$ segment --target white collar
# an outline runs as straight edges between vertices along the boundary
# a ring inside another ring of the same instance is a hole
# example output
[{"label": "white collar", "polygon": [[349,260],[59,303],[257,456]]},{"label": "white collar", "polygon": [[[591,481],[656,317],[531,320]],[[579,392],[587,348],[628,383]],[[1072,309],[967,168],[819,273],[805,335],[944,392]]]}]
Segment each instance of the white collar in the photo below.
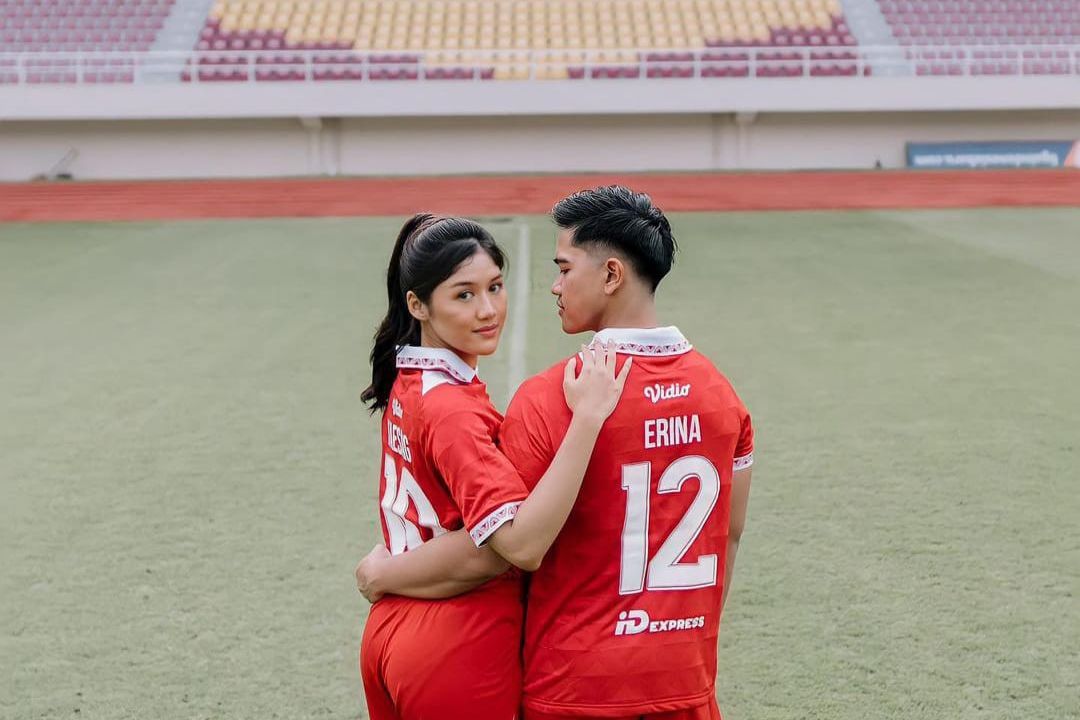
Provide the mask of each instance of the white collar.
[{"label": "white collar", "polygon": [[432,370],[443,372],[458,382],[467,384],[477,377],[477,371],[466,363],[455,353],[447,349],[406,345],[398,348],[396,359],[396,367],[400,369],[405,368],[409,369]]},{"label": "white collar", "polygon": [[607,328],[596,333],[591,343],[600,343],[611,342],[615,343],[617,352],[625,354],[647,356],[670,356],[683,354],[691,350],[692,346],[675,325],[648,329],[634,328]]}]

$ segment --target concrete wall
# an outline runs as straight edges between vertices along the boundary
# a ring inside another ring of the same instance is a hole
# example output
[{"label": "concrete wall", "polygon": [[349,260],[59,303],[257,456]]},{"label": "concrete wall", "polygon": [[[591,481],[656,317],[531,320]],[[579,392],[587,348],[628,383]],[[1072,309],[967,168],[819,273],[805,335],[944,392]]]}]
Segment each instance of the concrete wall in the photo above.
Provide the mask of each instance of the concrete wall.
[{"label": "concrete wall", "polygon": [[0,121],[21,121],[319,117],[469,117],[673,114],[938,111],[1064,109],[1080,109],[1077,75],[1053,76],[951,77],[877,77],[821,78],[547,81],[308,82],[206,83],[162,83],[115,85],[0,85]]},{"label": "concrete wall", "polygon": [[1080,140],[1080,110],[1026,111],[867,113],[772,114],[759,116],[748,130],[743,167],[762,169],[809,168],[868,168],[879,160],[885,168],[903,167],[905,163],[905,143],[909,141],[1024,140]]},{"label": "concrete wall", "polygon": [[318,164],[309,166],[309,143],[305,132],[296,119],[242,121],[218,120],[186,121],[154,121],[28,122],[0,123],[0,180],[23,180],[47,171],[72,148],[79,153],[69,169],[77,178],[145,178],[300,175],[321,172]]},{"label": "concrete wall", "polygon": [[688,115],[519,117],[477,118],[348,119],[341,122],[341,168],[345,174],[436,174],[482,172],[542,172],[604,170],[704,169],[713,166],[710,116]]},{"label": "concrete wall", "polygon": [[871,112],[707,113],[469,117],[267,118],[231,119],[0,122],[0,180],[18,182],[46,172],[72,148],[78,153],[68,169],[77,178],[250,177],[254,176],[448,174],[484,172],[514,172],[870,168],[879,160],[885,167],[903,167],[906,140],[1080,140],[1080,109],[938,112]]},{"label": "concrete wall", "polygon": [[855,78],[545,82],[168,83],[124,85],[0,85],[0,180],[24,180],[50,170],[71,148],[78,153],[68,169],[78,178],[132,178],[312,175],[452,174],[467,172],[512,172],[852,168],[903,166],[904,143],[909,140],[1080,139],[1080,96],[1073,76],[1035,77]]}]

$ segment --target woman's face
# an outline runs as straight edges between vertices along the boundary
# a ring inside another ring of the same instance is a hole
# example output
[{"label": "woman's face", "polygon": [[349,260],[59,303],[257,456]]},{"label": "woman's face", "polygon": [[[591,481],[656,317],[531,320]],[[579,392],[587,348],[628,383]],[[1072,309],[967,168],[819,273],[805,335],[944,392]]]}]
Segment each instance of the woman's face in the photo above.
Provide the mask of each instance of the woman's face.
[{"label": "woman's face", "polygon": [[421,340],[423,345],[452,349],[468,363],[475,365],[477,356],[494,354],[506,319],[507,303],[501,270],[484,250],[478,248],[475,254],[460,265],[452,275],[434,289],[428,303],[424,304],[411,292],[408,297],[410,312],[422,323]]}]

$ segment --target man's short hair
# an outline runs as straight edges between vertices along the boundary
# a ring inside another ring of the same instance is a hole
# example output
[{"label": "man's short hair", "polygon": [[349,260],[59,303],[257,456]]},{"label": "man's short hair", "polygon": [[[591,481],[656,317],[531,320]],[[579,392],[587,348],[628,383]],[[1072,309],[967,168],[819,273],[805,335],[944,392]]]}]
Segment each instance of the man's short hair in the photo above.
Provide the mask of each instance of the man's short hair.
[{"label": "man's short hair", "polygon": [[596,246],[617,251],[628,259],[635,272],[649,283],[653,291],[672,268],[677,247],[669,222],[661,210],[654,205],[650,197],[643,193],[637,193],[626,187],[614,185],[574,193],[556,204],[552,211],[553,220],[561,228],[572,231],[575,246]]}]

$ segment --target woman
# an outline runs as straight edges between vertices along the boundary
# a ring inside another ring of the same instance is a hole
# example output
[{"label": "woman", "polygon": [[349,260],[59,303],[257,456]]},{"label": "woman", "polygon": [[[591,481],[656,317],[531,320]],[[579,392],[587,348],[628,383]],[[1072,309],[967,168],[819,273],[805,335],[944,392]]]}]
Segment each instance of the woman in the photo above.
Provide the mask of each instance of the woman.
[{"label": "woman", "polygon": [[[424,541],[455,530],[460,543],[471,543],[470,560],[451,589],[418,583],[414,596],[437,599],[467,589],[462,595],[442,600],[388,596],[373,606],[364,633],[360,663],[370,716],[375,720],[413,720],[465,718],[511,720],[517,711],[521,685],[519,656],[522,620],[520,576],[514,569],[476,586],[505,566],[493,553],[525,571],[536,569],[569,515],[600,428],[619,400],[630,363],[615,377],[615,352],[583,350],[579,375],[572,360],[565,368],[564,393],[574,417],[558,453],[531,495],[494,442],[501,419],[476,374],[477,357],[495,352],[506,315],[502,251],[483,227],[463,219],[417,215],[404,224],[394,246],[387,275],[388,313],[377,332],[371,354],[372,381],[361,397],[375,411],[382,410],[383,459],[380,493],[384,538],[393,555],[412,549],[413,562],[441,563],[450,551],[459,558],[461,546],[448,541],[429,545]],[[407,579],[398,577],[394,587],[410,587]]]}]

